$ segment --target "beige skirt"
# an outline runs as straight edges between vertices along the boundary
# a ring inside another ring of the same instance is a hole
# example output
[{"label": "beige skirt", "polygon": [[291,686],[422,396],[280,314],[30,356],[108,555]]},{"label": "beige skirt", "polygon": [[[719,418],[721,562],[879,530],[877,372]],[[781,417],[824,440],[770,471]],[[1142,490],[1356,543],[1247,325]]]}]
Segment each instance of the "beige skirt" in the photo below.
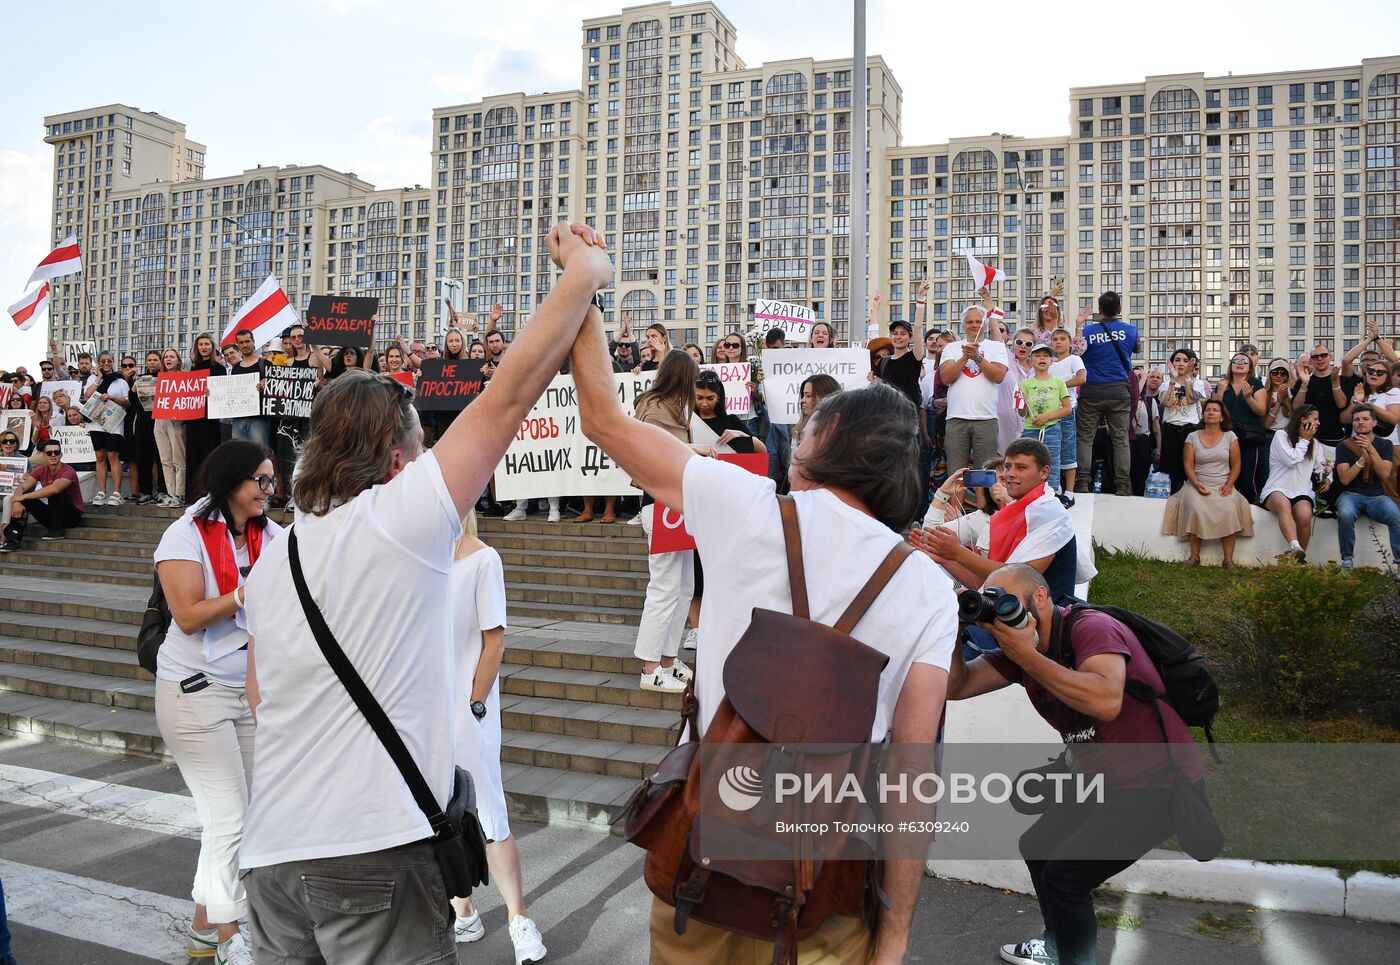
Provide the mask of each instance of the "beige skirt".
[{"label": "beige skirt", "polygon": [[1165,504],[1162,533],[1166,535],[1175,535],[1184,540],[1191,536],[1203,539],[1215,539],[1238,535],[1253,536],[1252,517],[1249,503],[1236,488],[1228,497],[1220,495],[1218,489],[1212,489],[1208,495],[1201,495],[1188,480]]}]

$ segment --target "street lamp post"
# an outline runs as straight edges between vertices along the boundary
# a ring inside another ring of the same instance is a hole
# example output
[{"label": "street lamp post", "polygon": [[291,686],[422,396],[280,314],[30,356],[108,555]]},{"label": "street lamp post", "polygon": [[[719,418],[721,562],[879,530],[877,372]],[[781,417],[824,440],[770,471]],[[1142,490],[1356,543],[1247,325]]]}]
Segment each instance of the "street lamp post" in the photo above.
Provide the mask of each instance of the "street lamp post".
[{"label": "street lamp post", "polygon": [[[850,271],[848,287],[848,333],[855,335],[856,313],[864,314],[867,295],[867,190],[868,170],[867,137],[868,133],[867,112],[866,0],[854,0],[854,43],[852,77],[853,88],[850,242]],[[878,320],[873,319],[865,335],[865,341],[877,336]]]},{"label": "street lamp post", "polygon": [[1028,197],[1025,178],[1023,173],[1021,152],[1016,150],[1013,154],[1020,196],[1020,202],[1018,208],[1018,271],[1019,293],[1018,302],[1021,327],[1035,328],[1039,321],[1038,316],[1031,321],[1028,317],[1028,285],[1026,239],[1026,219],[1028,203]]}]

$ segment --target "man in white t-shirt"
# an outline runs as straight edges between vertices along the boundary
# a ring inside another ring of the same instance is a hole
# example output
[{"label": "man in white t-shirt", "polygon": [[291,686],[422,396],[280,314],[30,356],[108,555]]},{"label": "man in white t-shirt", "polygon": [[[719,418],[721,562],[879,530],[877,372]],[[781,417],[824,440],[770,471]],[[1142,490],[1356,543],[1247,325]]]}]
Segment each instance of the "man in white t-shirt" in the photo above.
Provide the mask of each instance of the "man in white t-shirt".
[{"label": "man in white t-shirt", "polygon": [[248,579],[249,687],[258,721],[251,793],[241,852],[257,960],[368,964],[457,962],[443,879],[434,857],[430,826],[391,759],[323,656],[299,602],[288,609],[289,545],[296,540],[307,587],[337,642],[401,737],[439,806],[446,807],[453,787],[455,717],[468,712],[469,695],[454,692],[451,568],[462,517],[478,497],[530,409],[563,363],[591,297],[612,279],[612,267],[600,237],[585,225],[560,223],[546,241],[563,274],[487,388],[428,452],[422,452],[422,431],[408,393],[398,381],[356,369],[333,380],[317,397],[293,486],[299,516],[289,535],[269,545]]},{"label": "man in white t-shirt", "polygon": [[[725,663],[756,608],[793,612],[780,508],[772,481],[699,455],[664,431],[629,418],[618,403],[600,315],[591,309],[571,356],[583,430],[660,503],[683,511],[709,580],[703,600],[695,671],[699,729],[703,735],[725,695]],[[912,404],[895,389],[877,384],[827,397],[814,412],[791,461],[790,482],[798,517],[812,620],[829,625],[837,620],[862,585],[894,548],[919,506],[917,467],[919,442]],[[889,656],[878,686],[872,739],[930,745],[935,738],[957,626],[951,581],[932,561],[917,553],[905,561],[853,630],[851,636]],[[923,862],[887,860],[881,884],[891,903],[880,909],[877,935],[855,918],[831,917],[797,950],[799,961],[810,957],[813,947],[850,949],[852,956],[828,959],[889,965],[903,960]],[[725,931],[691,918],[683,935],[675,934],[673,910],[658,900],[653,903],[651,934],[653,961],[721,962],[769,960],[773,944]],[[789,668],[774,665],[771,673],[785,676]]]},{"label": "man in white t-shirt", "polygon": [[986,308],[975,306],[967,308],[962,315],[964,339],[945,346],[941,354],[938,375],[942,383],[948,386],[948,401],[944,451],[949,472],[971,465],[980,467],[998,454],[998,415],[999,385],[1007,375],[1009,361],[1005,345],[988,337],[991,323],[1004,316],[1000,309],[991,308],[989,297]]}]

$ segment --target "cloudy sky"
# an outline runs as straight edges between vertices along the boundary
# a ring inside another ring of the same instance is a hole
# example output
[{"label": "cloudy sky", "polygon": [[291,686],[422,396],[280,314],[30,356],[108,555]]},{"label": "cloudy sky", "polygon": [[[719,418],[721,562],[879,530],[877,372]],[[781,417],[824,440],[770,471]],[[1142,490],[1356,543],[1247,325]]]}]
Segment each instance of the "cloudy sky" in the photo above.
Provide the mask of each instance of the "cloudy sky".
[{"label": "cloudy sky", "polygon": [[[46,251],[52,149],[42,142],[42,116],[116,101],[183,121],[191,137],[208,145],[206,174],[215,178],[259,164],[319,163],[355,173],[382,187],[426,182],[432,108],[467,102],[498,92],[574,89],[581,85],[581,20],[619,9],[605,0],[527,0],[504,4],[409,0],[248,0],[187,5],[139,0],[110,4],[81,0],[59,19],[45,3],[11,0],[3,4],[7,35],[34,41],[8,47],[0,67],[0,305],[16,301],[33,266]],[[1363,58],[1400,54],[1400,5],[1388,0],[1337,0],[1324,8],[1297,0],[1225,3],[1179,0],[1169,3],[931,3],[926,0],[868,0],[868,52],[885,56],[904,91],[904,142],[923,143],[994,131],[1045,136],[1068,131],[1068,87],[1183,72],[1244,73],[1354,64]],[[719,4],[738,29],[738,53],[749,64],[800,56],[838,57],[851,51],[850,0],[745,0]],[[34,359],[44,339],[20,337],[0,316],[0,369]]]}]

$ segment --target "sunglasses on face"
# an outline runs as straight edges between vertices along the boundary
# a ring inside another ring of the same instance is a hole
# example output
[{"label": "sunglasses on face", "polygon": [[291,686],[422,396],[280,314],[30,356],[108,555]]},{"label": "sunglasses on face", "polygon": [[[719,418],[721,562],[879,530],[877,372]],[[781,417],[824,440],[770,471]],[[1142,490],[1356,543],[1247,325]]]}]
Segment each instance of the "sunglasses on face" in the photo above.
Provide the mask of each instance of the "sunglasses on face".
[{"label": "sunglasses on face", "polygon": [[61,450],[56,448],[45,450],[43,454],[51,458],[55,458],[61,455]]},{"label": "sunglasses on face", "polygon": [[1015,339],[1014,342],[1017,346],[1021,346],[1028,347],[1032,346],[1036,343],[1032,340]]},{"label": "sunglasses on face", "polygon": [[733,349],[738,350],[743,348],[742,343],[738,342],[724,342],[724,347],[728,349]]},{"label": "sunglasses on face", "polygon": [[1388,376],[1389,374],[1388,370],[1377,368],[1375,369],[1368,369],[1366,374],[1374,376]]},{"label": "sunglasses on face", "polygon": [[6,438],[0,441],[0,445],[11,446],[17,446],[17,439],[13,438]]},{"label": "sunglasses on face", "polygon": [[254,481],[261,490],[272,491],[275,487],[275,477],[270,475],[260,475],[253,477],[248,477],[250,481]]},{"label": "sunglasses on face", "polygon": [[1316,353],[1311,355],[1310,357],[1315,360],[1325,359],[1330,357],[1330,353],[1326,352],[1321,353]]}]

